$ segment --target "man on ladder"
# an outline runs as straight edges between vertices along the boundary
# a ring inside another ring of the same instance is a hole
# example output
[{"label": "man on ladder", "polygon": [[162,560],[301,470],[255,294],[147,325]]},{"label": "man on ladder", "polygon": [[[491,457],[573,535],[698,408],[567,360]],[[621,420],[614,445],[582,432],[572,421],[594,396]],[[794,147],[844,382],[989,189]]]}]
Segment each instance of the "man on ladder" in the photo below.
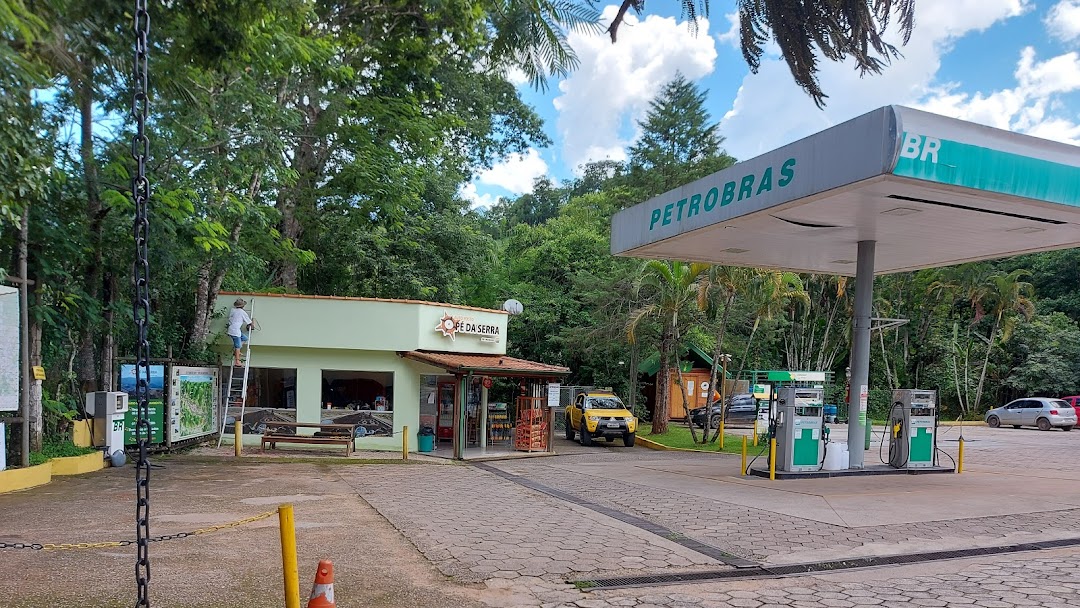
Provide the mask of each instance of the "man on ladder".
[{"label": "man on ladder", "polygon": [[238,298],[234,303],[234,308],[230,310],[229,316],[227,333],[232,339],[234,350],[234,357],[233,366],[236,367],[243,365],[241,358],[241,348],[243,343],[248,341],[248,336],[242,332],[245,327],[250,332],[253,326],[252,319],[244,309],[247,303],[244,299]]}]

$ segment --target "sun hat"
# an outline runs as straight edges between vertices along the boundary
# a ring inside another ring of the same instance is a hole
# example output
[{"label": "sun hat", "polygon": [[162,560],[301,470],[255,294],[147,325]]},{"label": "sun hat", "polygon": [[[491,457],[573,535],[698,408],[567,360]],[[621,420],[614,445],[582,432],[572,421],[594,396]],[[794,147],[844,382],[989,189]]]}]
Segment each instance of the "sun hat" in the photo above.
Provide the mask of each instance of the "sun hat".
[{"label": "sun hat", "polygon": [[237,298],[234,303],[234,307],[242,307],[246,306],[246,301],[241,298]]}]

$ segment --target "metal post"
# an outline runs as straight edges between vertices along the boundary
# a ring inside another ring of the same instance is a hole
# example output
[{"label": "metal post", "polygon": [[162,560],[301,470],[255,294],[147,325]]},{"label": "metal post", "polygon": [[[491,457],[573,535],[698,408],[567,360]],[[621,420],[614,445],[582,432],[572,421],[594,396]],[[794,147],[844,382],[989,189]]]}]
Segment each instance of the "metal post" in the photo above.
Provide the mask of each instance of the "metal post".
[{"label": "metal post", "polygon": [[862,407],[861,395],[864,387],[868,387],[870,348],[870,334],[874,273],[875,241],[858,241],[855,295],[855,306],[852,341],[851,362],[851,386],[848,411],[848,447],[850,455],[849,469],[864,469],[865,432],[864,425],[869,428],[866,410]]},{"label": "metal post", "polygon": [[725,429],[726,407],[726,367],[731,355],[723,354],[721,356],[722,369],[721,388],[721,417],[718,431],[719,437],[719,450],[722,451],[725,445]]},{"label": "metal post", "polygon": [[[31,424],[31,417],[29,395],[30,374],[29,351],[29,334],[27,256],[29,221],[29,203],[24,202],[24,207],[20,227],[19,250],[19,258],[18,262],[21,281],[19,285],[20,319],[20,397],[20,410],[22,418],[20,466],[24,468],[29,466]],[[40,426],[35,419],[35,426],[40,430]]]},{"label": "metal post", "polygon": [[402,459],[407,461],[408,457],[408,434],[409,428],[406,424],[402,429]]},{"label": "metal post", "polygon": [[235,457],[241,457],[242,453],[242,442],[243,432],[242,425],[238,419],[234,423],[234,453]]},{"label": "metal post", "polygon": [[741,452],[742,461],[740,473],[740,477],[746,474],[747,464],[747,439],[744,435],[742,438],[742,454]]},{"label": "metal post", "polygon": [[956,473],[959,474],[963,472],[964,454],[964,440],[961,438],[958,443],[958,456],[956,469]]},{"label": "metal post", "polygon": [[775,480],[775,468],[776,452],[777,442],[775,438],[771,438],[769,448],[769,480]]},{"label": "metal post", "polygon": [[300,608],[299,584],[293,506],[289,504],[282,504],[278,508],[279,517],[280,539],[283,569],[285,602],[286,608]]}]

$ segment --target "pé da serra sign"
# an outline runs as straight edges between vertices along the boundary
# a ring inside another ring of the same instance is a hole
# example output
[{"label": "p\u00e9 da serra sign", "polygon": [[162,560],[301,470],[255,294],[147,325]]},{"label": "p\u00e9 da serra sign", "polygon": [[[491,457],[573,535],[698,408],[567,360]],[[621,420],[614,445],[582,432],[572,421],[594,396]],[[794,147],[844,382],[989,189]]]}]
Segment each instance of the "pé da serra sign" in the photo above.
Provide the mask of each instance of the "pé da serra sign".
[{"label": "p\u00e9 da serra sign", "polygon": [[456,334],[466,334],[479,336],[482,342],[498,342],[500,335],[500,327],[494,324],[478,323],[473,317],[455,317],[445,312],[435,329],[445,337],[449,337],[452,341],[456,341]]}]

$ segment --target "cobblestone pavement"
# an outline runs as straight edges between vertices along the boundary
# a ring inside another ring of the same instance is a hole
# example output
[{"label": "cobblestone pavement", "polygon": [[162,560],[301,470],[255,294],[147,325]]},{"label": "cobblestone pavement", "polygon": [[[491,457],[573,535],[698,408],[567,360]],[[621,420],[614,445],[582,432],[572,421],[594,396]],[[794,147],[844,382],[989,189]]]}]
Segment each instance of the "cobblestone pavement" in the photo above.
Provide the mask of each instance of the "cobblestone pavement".
[{"label": "cobblestone pavement", "polygon": [[985,563],[963,563],[942,567],[937,563],[934,573],[926,573],[924,567],[918,575],[900,576],[903,570],[881,569],[855,577],[803,577],[721,584],[701,584],[591,592],[576,600],[568,592],[534,586],[539,605],[551,608],[661,607],[680,608],[704,607],[717,608],[815,608],[877,606],[1009,608],[1019,606],[1054,608],[1080,605],[1080,581],[1075,574],[1080,568],[1080,553],[1056,552],[1051,556],[1022,556]]},{"label": "cobblestone pavement", "polygon": [[604,575],[642,571],[683,570],[702,566],[723,567],[719,562],[658,536],[588,510],[533,491],[470,465],[335,469],[342,479],[408,538],[439,570],[461,582],[532,577],[561,582],[578,574]]},{"label": "cobblestone pavement", "polygon": [[[968,548],[973,546],[1008,543],[1010,538],[1035,537],[1052,530],[1069,537],[1080,533],[1080,508],[1026,514],[1018,518],[983,517],[864,527],[849,527],[818,522],[645,485],[636,485],[624,492],[596,492],[596,476],[573,471],[568,466],[578,462],[678,460],[685,462],[713,462],[721,456],[635,450],[631,452],[611,450],[588,455],[576,454],[557,458],[495,463],[499,468],[572,495],[637,516],[738,556],[759,561],[784,562],[814,561],[857,555],[902,553],[931,540],[937,548]],[[987,440],[985,450],[998,454],[1009,451],[1008,444]],[[1053,451],[1044,442],[1042,451]],[[967,429],[968,436],[974,434],[976,429]]]}]

